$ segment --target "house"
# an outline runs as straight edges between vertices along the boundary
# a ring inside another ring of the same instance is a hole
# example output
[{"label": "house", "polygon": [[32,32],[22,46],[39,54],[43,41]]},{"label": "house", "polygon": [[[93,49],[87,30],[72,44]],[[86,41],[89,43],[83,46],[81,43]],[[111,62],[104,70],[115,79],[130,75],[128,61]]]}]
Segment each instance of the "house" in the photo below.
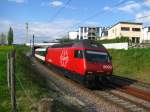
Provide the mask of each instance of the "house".
[{"label": "house", "polygon": [[142,43],[149,43],[150,41],[150,27],[145,27],[143,28],[142,29],[141,42]]},{"label": "house", "polygon": [[142,27],[142,23],[128,22],[118,22],[118,23],[114,25],[108,29],[108,35],[107,39],[115,39],[117,37],[128,37],[131,41],[133,43],[140,43],[141,37]]},{"label": "house", "polygon": [[72,31],[68,33],[68,35],[69,39],[74,40],[74,39],[78,39],[79,38],[78,35],[78,31]]},{"label": "house", "polygon": [[85,27],[81,27],[79,28],[79,32],[78,36],[79,34],[79,39],[86,39],[95,40],[99,37],[101,37],[102,33],[102,27],[91,26],[87,26]]}]

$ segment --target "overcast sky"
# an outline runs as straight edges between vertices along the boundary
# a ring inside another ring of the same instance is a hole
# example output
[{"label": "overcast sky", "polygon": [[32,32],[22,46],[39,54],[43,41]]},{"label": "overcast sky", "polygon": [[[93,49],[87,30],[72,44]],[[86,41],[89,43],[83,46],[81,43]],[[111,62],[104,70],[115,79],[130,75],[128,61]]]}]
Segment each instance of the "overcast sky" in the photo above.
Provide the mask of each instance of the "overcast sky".
[{"label": "overcast sky", "polygon": [[29,24],[29,34],[30,38],[34,33],[36,41],[47,41],[62,37],[63,35],[67,35],[68,30],[69,31],[76,31],[79,26],[93,25],[104,26],[110,26],[120,21],[125,21],[135,19],[135,20],[132,21],[139,22],[143,22],[145,26],[150,25],[150,16],[146,18],[140,19],[136,19],[146,15],[150,15],[150,0],[0,0],[0,32],[7,32],[10,26],[14,29],[15,43],[24,43],[25,41],[25,23],[28,22]]}]

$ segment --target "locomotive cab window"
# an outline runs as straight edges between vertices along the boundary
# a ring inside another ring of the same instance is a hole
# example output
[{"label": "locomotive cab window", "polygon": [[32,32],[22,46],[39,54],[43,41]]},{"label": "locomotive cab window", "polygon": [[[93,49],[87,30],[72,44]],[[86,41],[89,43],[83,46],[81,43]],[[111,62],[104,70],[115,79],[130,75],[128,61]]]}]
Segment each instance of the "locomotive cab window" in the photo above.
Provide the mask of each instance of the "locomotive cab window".
[{"label": "locomotive cab window", "polygon": [[74,55],[75,58],[83,58],[83,51],[79,50],[75,50]]},{"label": "locomotive cab window", "polygon": [[110,60],[109,55],[107,53],[103,52],[93,51],[87,50],[85,56],[86,56],[86,60],[89,62],[109,62]]}]

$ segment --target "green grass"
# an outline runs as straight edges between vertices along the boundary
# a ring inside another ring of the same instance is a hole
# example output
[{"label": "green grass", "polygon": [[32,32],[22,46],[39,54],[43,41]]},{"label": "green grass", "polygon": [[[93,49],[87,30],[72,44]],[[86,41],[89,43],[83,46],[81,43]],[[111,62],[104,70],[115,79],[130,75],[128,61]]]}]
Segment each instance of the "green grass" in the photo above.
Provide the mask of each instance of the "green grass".
[{"label": "green grass", "polygon": [[[25,52],[29,50],[27,47],[23,46],[22,47],[18,46],[16,47],[17,55],[16,69],[17,71],[16,75],[17,81],[17,97],[18,107],[19,111],[24,112],[32,111],[30,110],[31,106],[32,106],[37,103],[39,99],[43,97],[47,97],[49,96],[48,92],[46,88],[42,87],[44,82],[43,81],[45,80],[40,80],[40,83],[35,81],[39,81],[38,77],[34,71],[32,70],[30,61],[24,56],[23,52]],[[19,83],[20,81],[21,83],[21,84]],[[23,85],[23,89],[22,87]]]},{"label": "green grass", "polygon": [[[33,104],[37,102],[40,98],[49,96],[47,89],[43,87],[42,86],[43,81],[37,82],[36,81],[38,80],[37,75],[35,78],[35,74],[32,70],[30,66],[31,66],[31,64],[27,58],[23,55],[23,51],[25,51],[25,52],[29,50],[30,49],[24,46],[17,46],[15,47],[16,49],[16,78],[20,80],[22,84],[23,88],[21,86],[18,80],[16,81],[17,99],[17,106],[19,111],[24,112],[28,112],[32,111],[30,109]],[[10,95],[9,90],[7,86],[7,78],[6,67],[7,59],[6,61],[7,55],[7,53],[11,51],[14,48],[11,46],[0,46],[0,112],[10,112],[11,108],[10,99]],[[32,102],[30,100],[31,98]]]},{"label": "green grass", "polygon": [[[10,95],[9,90],[7,86],[7,80],[6,65],[7,59],[6,61],[7,55],[7,53],[11,51],[14,47],[16,50],[16,92],[17,104],[17,108],[19,112],[31,112],[31,108],[33,107],[37,107],[38,106],[34,106],[43,98],[54,98],[59,95],[59,94],[52,90],[49,90],[45,85],[46,81],[42,78],[33,70],[31,66],[31,62],[29,60],[25,55],[24,57],[24,52],[26,52],[30,50],[28,47],[24,46],[14,46],[16,47],[8,46],[0,46],[0,112],[10,112],[11,110]],[[56,107],[54,104],[54,106],[53,110],[65,112],[70,112],[69,108],[64,105],[57,105],[56,103]],[[54,103],[55,104],[55,101]]]},{"label": "green grass", "polygon": [[13,46],[0,46],[0,52],[4,51],[2,52],[8,52],[12,50],[13,48]]},{"label": "green grass", "polygon": [[114,74],[117,75],[130,78],[135,79],[142,80],[142,81],[150,83],[150,67],[149,69],[150,65],[150,49],[146,49],[146,48],[144,49],[137,49],[121,50],[109,50],[110,54],[111,54],[113,59],[112,59],[114,70]]},{"label": "green grass", "polygon": [[[6,46],[8,47],[4,46],[0,46],[0,111],[3,110],[5,112],[11,111],[10,110],[10,100],[9,102],[10,98],[9,91],[7,87],[7,83],[6,70],[6,64],[7,60],[6,62],[7,52],[12,51],[10,50],[14,48],[11,46]],[[4,107],[7,105],[7,108]]]}]

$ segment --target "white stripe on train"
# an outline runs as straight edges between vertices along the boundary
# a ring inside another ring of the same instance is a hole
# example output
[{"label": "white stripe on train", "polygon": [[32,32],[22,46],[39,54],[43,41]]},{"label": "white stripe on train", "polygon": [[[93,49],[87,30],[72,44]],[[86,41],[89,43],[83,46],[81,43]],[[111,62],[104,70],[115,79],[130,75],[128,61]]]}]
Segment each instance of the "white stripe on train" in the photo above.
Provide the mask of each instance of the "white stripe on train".
[{"label": "white stripe on train", "polygon": [[43,60],[41,61],[45,61],[45,57],[37,54],[35,54],[35,58],[36,56],[37,58]]},{"label": "white stripe on train", "polygon": [[46,48],[38,48],[36,49],[34,50],[36,51],[46,51]]}]

